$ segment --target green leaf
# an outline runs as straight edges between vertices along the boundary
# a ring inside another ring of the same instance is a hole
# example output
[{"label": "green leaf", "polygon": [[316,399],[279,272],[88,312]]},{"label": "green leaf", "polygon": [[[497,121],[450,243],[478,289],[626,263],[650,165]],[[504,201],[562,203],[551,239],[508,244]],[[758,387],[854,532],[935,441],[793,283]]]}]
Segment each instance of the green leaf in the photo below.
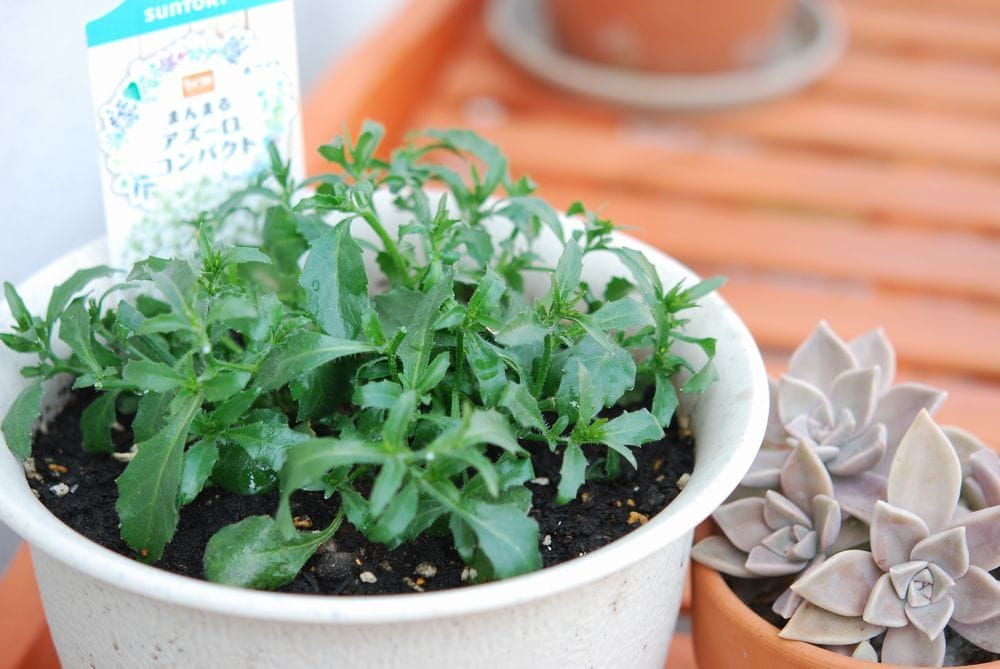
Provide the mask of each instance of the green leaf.
[{"label": "green leaf", "polygon": [[162,334],[193,329],[190,322],[178,315],[173,313],[167,313],[150,317],[143,320],[134,331],[138,335],[143,335]]},{"label": "green leaf", "polygon": [[227,248],[222,254],[222,266],[232,266],[249,263],[253,263],[272,264],[272,258],[255,247],[241,246]]},{"label": "green leaf", "polygon": [[527,387],[518,383],[511,383],[500,398],[500,405],[508,411],[517,423],[523,427],[534,429],[542,434],[547,434],[548,428],[544,420],[536,399]]},{"label": "green leaf", "polygon": [[405,531],[416,515],[418,504],[417,483],[409,482],[397,495],[393,497],[380,516],[368,535],[369,540],[381,543],[388,543]]},{"label": "green leaf", "polygon": [[257,382],[264,391],[280,388],[291,380],[325,363],[348,356],[377,351],[375,346],[355,341],[340,339],[314,332],[298,332],[286,338],[272,350],[262,363],[257,373]]},{"label": "green leaf", "polygon": [[159,432],[169,416],[169,407],[173,398],[173,393],[163,393],[149,392],[140,398],[136,415],[133,420],[132,427],[136,444],[149,440]]},{"label": "green leaf", "polygon": [[275,520],[267,516],[252,516],[218,531],[209,541],[205,548],[204,570],[206,578],[213,582],[242,587],[261,589],[275,589],[291,582],[320,545],[327,541],[337,530],[342,519],[338,517],[326,530],[315,532],[295,532],[290,536],[284,534]]},{"label": "green leaf", "polygon": [[401,460],[387,460],[383,465],[374,483],[368,500],[370,512],[373,517],[378,517],[397,493],[402,483],[408,467]]},{"label": "green leaf", "polygon": [[373,520],[368,508],[368,502],[359,494],[354,490],[348,487],[339,488],[341,499],[342,507],[349,522],[362,533],[367,535],[373,523]]},{"label": "green leaf", "polygon": [[159,271],[152,271],[148,268],[137,275],[133,270],[134,278],[151,280],[175,313],[189,320],[195,314],[190,302],[194,296],[197,283],[197,273],[188,261],[175,259],[168,261]]},{"label": "green leaf", "polygon": [[454,272],[450,267],[421,300],[412,313],[411,323],[398,350],[398,354],[403,363],[405,377],[410,387],[417,387],[417,380],[422,377],[430,358],[434,342],[434,331],[433,326],[442,305],[447,298],[452,296]]},{"label": "green leaf", "polygon": [[219,458],[219,451],[215,442],[211,440],[203,440],[193,445],[184,453],[184,457],[179,494],[179,503],[183,506],[192,503],[201,492],[209,478]]},{"label": "green leaf", "polygon": [[8,411],[0,426],[9,449],[21,460],[28,458],[31,454],[33,426],[41,414],[43,391],[41,381],[36,381],[22,390]]},{"label": "green leaf", "polygon": [[487,169],[480,185],[480,193],[483,198],[491,194],[507,175],[507,160],[496,146],[487,141],[472,131],[451,129],[449,130],[429,130],[426,134],[431,137],[439,140],[447,147],[459,153],[466,152],[483,161]]},{"label": "green leaf", "polygon": [[419,304],[424,297],[423,293],[401,286],[395,286],[388,291],[375,295],[373,299],[383,328],[390,336],[403,327],[411,328],[410,324],[414,314],[414,305]]},{"label": "green leaf", "polygon": [[628,298],[622,298],[605,304],[599,309],[589,315],[590,322],[599,329],[606,332],[613,330],[621,331],[632,328],[638,328],[654,324],[653,317],[647,305]]},{"label": "green leaf", "polygon": [[10,282],[4,282],[4,291],[6,302],[13,318],[21,331],[28,330],[32,324],[32,317],[16,289]]},{"label": "green leaf", "polygon": [[566,244],[555,271],[553,297],[555,302],[560,305],[571,306],[567,304],[579,289],[582,269],[582,252],[576,240],[570,240]]},{"label": "green leaf", "polygon": [[636,371],[635,360],[629,352],[614,344],[610,351],[601,346],[592,337],[586,336],[576,345],[567,350],[567,359],[556,395],[556,400],[560,413],[572,416],[576,415],[574,404],[579,398],[578,368],[572,363],[575,361],[587,369],[594,392],[594,411],[599,411],[604,407],[613,405],[630,389],[634,386]]},{"label": "green leaf", "polygon": [[251,373],[243,371],[220,371],[201,383],[206,402],[220,402],[228,399],[245,388],[250,380]]},{"label": "green leaf", "polygon": [[515,436],[506,417],[497,411],[476,409],[469,414],[465,422],[466,424],[463,430],[463,437],[466,445],[489,444],[497,446],[512,454],[521,454],[525,453]]},{"label": "green leaf", "polygon": [[362,330],[365,319],[372,307],[368,294],[368,281],[360,246],[355,242],[350,233],[350,221],[343,221],[313,242],[299,282],[305,290],[307,308],[328,335],[346,339],[355,339]]},{"label": "green leaf", "polygon": [[542,563],[538,547],[539,533],[537,522],[513,505],[498,505],[485,502],[475,502],[469,511],[462,515],[463,520],[469,524],[476,536],[479,547],[489,561],[497,578],[507,578],[539,569]]},{"label": "green leaf", "polygon": [[686,301],[693,302],[715,291],[723,286],[726,282],[726,277],[722,276],[715,276],[701,281],[685,291],[684,292]]},{"label": "green leaf", "polygon": [[674,386],[667,375],[659,372],[655,374],[655,390],[652,405],[652,413],[662,427],[665,427],[669,425],[679,404],[679,400]]},{"label": "green leaf", "polygon": [[663,294],[662,283],[655,267],[639,250],[619,248],[611,250],[622,262],[630,272],[644,300],[651,309],[657,309]]},{"label": "green leaf", "polygon": [[115,270],[105,266],[98,266],[77,271],[68,280],[54,288],[48,306],[46,318],[50,328],[60,316],[72,298],[94,280],[114,274]]},{"label": "green leaf", "polygon": [[374,153],[381,142],[385,134],[384,128],[381,124],[367,119],[363,122],[361,132],[355,145],[352,152],[352,156],[355,169],[359,171],[368,168],[370,164]]},{"label": "green leaf", "polygon": [[220,322],[228,322],[236,320],[255,319],[258,315],[256,305],[247,298],[240,296],[231,295],[223,297],[214,303],[209,310],[206,319],[206,324],[212,324]]},{"label": "green leaf", "polygon": [[451,364],[451,358],[449,352],[441,352],[433,359],[426,369],[417,383],[416,389],[419,394],[424,395],[436,387],[444,377],[448,370]]},{"label": "green leaf", "polygon": [[209,420],[213,428],[217,430],[223,430],[233,425],[249,410],[260,394],[260,390],[256,388],[250,388],[233,396],[220,404],[209,414]]},{"label": "green leaf", "polygon": [[59,334],[59,338],[68,345],[80,362],[93,374],[99,377],[103,375],[103,367],[98,360],[92,333],[91,319],[86,307],[84,298],[78,298],[71,303],[62,314]]},{"label": "green leaf", "polygon": [[277,485],[280,471],[290,448],[309,440],[309,436],[291,429],[285,424],[260,422],[228,429],[218,437],[219,458],[212,473],[212,481],[231,492],[243,495],[253,495],[268,492]]},{"label": "green leaf", "polygon": [[479,386],[479,391],[484,405],[488,407],[496,406],[508,385],[508,380],[506,374],[506,366],[497,347],[483,339],[478,333],[470,333],[465,336],[464,343],[464,350],[466,358]]},{"label": "green leaf", "polygon": [[565,449],[560,470],[560,478],[557,490],[556,505],[563,505],[575,499],[580,486],[584,483],[586,477],[587,459],[580,446],[575,443],[570,443]]},{"label": "green leaf", "polygon": [[295,491],[319,481],[331,468],[359,464],[382,464],[392,457],[378,446],[355,440],[345,440],[330,438],[320,438],[307,441],[290,448],[279,476],[281,497],[276,517],[288,537],[294,530],[290,508],[290,496]]},{"label": "green leaf", "polygon": [[124,380],[141,390],[149,390],[159,393],[165,393],[186,386],[190,380],[173,368],[165,364],[146,360],[130,360],[124,367],[122,373]]},{"label": "green leaf", "polygon": [[622,277],[612,277],[606,287],[604,296],[606,301],[611,302],[619,300],[624,298],[631,293],[634,288],[633,284],[629,280]]},{"label": "green leaf", "polygon": [[565,235],[562,224],[557,212],[543,199],[531,196],[515,196],[504,201],[502,207],[496,213],[516,223],[522,223],[532,219],[536,219],[551,230],[560,241],[565,241]]},{"label": "green leaf", "polygon": [[389,412],[384,425],[382,435],[386,444],[396,447],[403,447],[407,438],[409,425],[415,413],[417,404],[417,393],[409,389],[401,395],[395,405]]},{"label": "green leaf", "polygon": [[632,412],[625,412],[601,426],[600,431],[600,442],[608,446],[623,456],[633,467],[637,466],[634,456],[628,447],[640,445],[664,438],[664,433],[659,423],[648,410],[643,409]]},{"label": "green leaf", "polygon": [[164,429],[150,439],[138,444],[137,453],[117,480],[119,495],[116,505],[121,522],[121,535],[127,544],[139,553],[143,560],[151,563],[159,560],[165,546],[173,536],[179,519],[178,507],[180,483],[183,466],[183,455],[190,425],[201,404],[202,396],[187,394],[179,403],[178,409],[168,422]]},{"label": "green leaf", "polygon": [[116,410],[116,403],[120,392],[106,392],[100,394],[82,413],[81,418],[82,444],[85,451],[96,453],[111,453],[116,449],[111,436],[112,426],[117,419]]},{"label": "green leaf", "polygon": [[397,403],[403,391],[399,384],[389,381],[380,381],[364,384],[356,389],[352,398],[352,402],[363,408],[392,409]]}]

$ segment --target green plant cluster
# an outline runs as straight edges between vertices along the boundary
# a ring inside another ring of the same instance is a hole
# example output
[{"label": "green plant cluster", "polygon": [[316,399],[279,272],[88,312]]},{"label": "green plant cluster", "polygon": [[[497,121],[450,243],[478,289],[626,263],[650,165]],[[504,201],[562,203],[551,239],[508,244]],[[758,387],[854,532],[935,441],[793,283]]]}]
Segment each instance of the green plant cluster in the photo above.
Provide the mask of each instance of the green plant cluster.
[{"label": "green plant cluster", "polygon": [[[345,519],[372,541],[395,546],[428,531],[449,532],[460,555],[486,579],[508,577],[541,567],[537,524],[529,515],[533,466],[524,444],[534,441],[562,454],[558,502],[569,502],[590,476],[615,476],[624,462],[636,465],[631,449],[661,438],[679,402],[671,378],[682,368],[692,373],[681,390],[699,393],[713,381],[714,340],[686,337],[680,315],[719,282],[665,288],[652,264],[640,252],[612,246],[612,224],[576,204],[567,213],[583,222],[568,235],[558,214],[539,197],[529,179],[511,180],[506,160],[494,146],[468,131],[427,131],[385,160],[375,156],[384,131],[369,121],[354,143],[346,135],[319,149],[336,171],[298,184],[272,146],[270,170],[220,208],[196,221],[200,252],[196,260],[150,258],[136,264],[123,280],[97,295],[93,281],[120,274],[104,266],[81,271],[54,290],[45,316],[31,315],[10,283],[4,288],[16,325],[1,341],[16,351],[36,354],[37,362],[22,371],[35,380],[19,397],[2,423],[7,445],[21,459],[30,456],[32,425],[40,414],[43,380],[68,372],[77,388],[94,388],[98,396],[82,415],[83,448],[96,452],[112,452],[111,429],[119,414],[132,414],[136,452],[117,482],[122,537],[144,561],[157,562],[176,530],[180,509],[211,484],[245,496],[278,490],[281,500],[274,516],[249,517],[219,531],[206,546],[205,574],[212,581],[270,589],[287,583]],[[267,202],[259,246],[217,247],[214,232],[249,199]],[[294,526],[290,497],[299,490],[323,491],[339,511],[331,527],[303,532]],[[617,254],[630,276],[613,278],[599,296],[580,278],[584,258],[597,252]],[[546,266],[531,248],[542,233],[556,235],[565,246],[556,267]],[[394,232],[386,228],[374,196],[384,190],[408,221]],[[699,344],[709,362],[696,366],[671,351],[676,339]],[[528,274],[549,275],[548,292],[532,299],[523,292]],[[372,256],[382,272],[366,272],[365,255]],[[56,336],[71,352],[60,356],[53,344]],[[648,396],[647,408],[625,410]]]}]

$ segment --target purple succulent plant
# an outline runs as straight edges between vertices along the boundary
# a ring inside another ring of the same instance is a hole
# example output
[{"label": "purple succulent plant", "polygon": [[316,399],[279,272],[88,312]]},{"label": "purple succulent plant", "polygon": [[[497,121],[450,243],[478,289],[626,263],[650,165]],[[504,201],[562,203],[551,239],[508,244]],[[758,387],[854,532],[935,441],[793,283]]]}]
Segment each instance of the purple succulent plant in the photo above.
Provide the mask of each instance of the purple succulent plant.
[{"label": "purple succulent plant", "polygon": [[889,663],[941,665],[945,651],[944,627],[948,626],[971,642],[992,652],[1000,652],[1000,583],[989,572],[1000,566],[1000,506],[990,506],[966,513],[957,512],[963,482],[961,461],[952,444],[926,411],[922,410],[900,443],[888,476],[887,500],[875,502],[870,533],[871,551],[848,550],[833,555],[801,576],[790,588],[805,600],[780,633],[782,637],[832,645],[857,644],[885,632],[881,658]]},{"label": "purple succulent plant", "polygon": [[957,453],[961,464],[963,480],[962,493],[962,501],[969,510],[977,510],[992,506],[1000,506],[1000,456],[972,434],[955,427],[947,426],[942,429]]},{"label": "purple succulent plant", "polygon": [[748,488],[776,488],[783,465],[797,444],[803,444],[816,453],[831,475],[836,498],[845,512],[870,523],[873,499],[883,497],[889,464],[903,434],[921,410],[935,411],[945,397],[944,393],[924,385],[912,383],[892,385],[896,366],[895,352],[881,329],[873,330],[846,344],[825,322],[821,322],[814,332],[792,355],[787,373],[778,380],[771,379],[772,408],[764,444],[742,485]]}]

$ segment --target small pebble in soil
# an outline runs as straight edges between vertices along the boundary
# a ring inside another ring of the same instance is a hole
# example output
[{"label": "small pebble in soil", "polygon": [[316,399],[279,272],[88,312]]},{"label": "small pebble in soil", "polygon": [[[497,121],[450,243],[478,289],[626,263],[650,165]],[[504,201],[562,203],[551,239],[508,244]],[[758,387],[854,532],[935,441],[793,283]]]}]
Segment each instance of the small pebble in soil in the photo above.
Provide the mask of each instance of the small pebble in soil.
[{"label": "small pebble in soil", "polygon": [[478,577],[478,573],[473,567],[465,566],[462,571],[460,579],[463,583],[467,583],[472,582]]},{"label": "small pebble in soil", "polygon": [[359,574],[359,580],[363,582],[363,583],[372,584],[376,583],[378,580],[376,576],[373,572],[369,571],[364,571]]},{"label": "small pebble in soil", "polygon": [[49,487],[50,491],[58,497],[62,497],[70,493],[70,488],[67,484],[63,483],[59,483],[55,485]]},{"label": "small pebble in soil", "polygon": [[434,577],[437,573],[437,568],[433,565],[426,562],[422,562],[414,569],[414,573],[421,577],[429,579]]}]

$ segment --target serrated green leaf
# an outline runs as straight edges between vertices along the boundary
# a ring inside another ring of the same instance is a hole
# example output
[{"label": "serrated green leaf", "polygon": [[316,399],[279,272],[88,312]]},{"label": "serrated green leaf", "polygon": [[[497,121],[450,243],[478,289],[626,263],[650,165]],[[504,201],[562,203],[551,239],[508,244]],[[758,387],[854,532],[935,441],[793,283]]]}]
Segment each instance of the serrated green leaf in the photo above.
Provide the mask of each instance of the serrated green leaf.
[{"label": "serrated green leaf", "polygon": [[634,385],[636,370],[634,358],[624,349],[616,345],[612,346],[610,351],[601,346],[592,337],[586,336],[576,345],[567,350],[567,359],[556,395],[556,402],[560,413],[573,417],[577,415],[575,404],[579,399],[579,389],[578,370],[573,361],[585,367],[589,373],[589,378],[594,390],[594,405],[596,412],[604,407],[613,405]]},{"label": "serrated green leaf", "polygon": [[142,335],[163,334],[187,330],[192,330],[192,326],[185,318],[173,313],[167,313],[145,318],[134,331],[138,335]]},{"label": "serrated green leaf", "polygon": [[417,393],[411,389],[401,394],[396,403],[389,412],[385,421],[382,434],[386,444],[397,447],[402,447],[405,443],[408,433],[408,429],[416,411],[417,401]]},{"label": "serrated green leaf", "polygon": [[222,264],[225,266],[232,266],[249,263],[253,263],[272,264],[272,258],[256,247],[240,246],[227,248],[222,254]]},{"label": "serrated green leaf", "polygon": [[605,289],[604,299],[609,302],[617,301],[624,298],[632,292],[634,285],[627,279],[623,277],[612,277],[608,283]]},{"label": "serrated green leaf", "polygon": [[60,321],[59,338],[70,347],[77,359],[93,374],[97,376],[103,375],[103,367],[97,358],[96,347],[92,333],[90,316],[85,305],[84,298],[78,298],[71,303],[62,314]]},{"label": "serrated green leaf", "polygon": [[119,495],[116,505],[121,522],[121,536],[129,546],[139,553],[143,560],[152,563],[160,559],[165,546],[173,536],[179,519],[178,509],[180,481],[183,465],[183,453],[190,425],[201,404],[201,396],[188,394],[180,401],[180,405],[163,430],[148,440],[138,444],[137,453],[117,480]]},{"label": "serrated green leaf", "polygon": [[685,299],[691,303],[721,288],[726,282],[725,276],[715,276],[701,281],[684,291]]},{"label": "serrated green leaf", "polygon": [[336,531],[340,524],[340,516],[327,529],[317,532],[295,532],[290,536],[283,534],[275,520],[267,516],[253,516],[221,529],[206,544],[204,568],[206,578],[213,582],[249,588],[274,589],[291,582],[320,545],[327,541]]},{"label": "serrated green leaf", "polygon": [[109,453],[114,451],[115,447],[111,435],[112,426],[117,419],[116,410],[116,403],[120,392],[106,392],[101,394],[82,412],[80,423],[82,435],[82,445],[85,451],[96,453]]},{"label": "serrated green leaf", "polygon": [[41,381],[36,381],[22,390],[11,406],[1,424],[3,435],[9,449],[21,460],[28,458],[31,454],[33,427],[40,415],[43,396],[43,391]]},{"label": "serrated green leaf", "polygon": [[227,400],[245,388],[250,381],[251,373],[243,371],[221,371],[204,381],[201,385],[206,401],[211,402],[219,402]]},{"label": "serrated green leaf", "polygon": [[659,307],[659,303],[663,295],[662,283],[655,267],[642,253],[633,249],[618,248],[611,250],[622,262],[630,272],[637,287],[644,300],[653,311]]},{"label": "serrated green leaf", "polygon": [[537,315],[533,309],[529,309],[522,312],[511,321],[497,334],[496,339],[500,344],[510,347],[533,345],[541,345],[548,331],[540,323]]},{"label": "serrated green leaf", "polygon": [[149,440],[159,432],[167,419],[171,402],[173,398],[173,393],[163,393],[149,392],[140,398],[135,418],[133,420],[132,427],[136,444]]},{"label": "serrated green leaf", "polygon": [[575,499],[580,486],[584,483],[586,477],[587,459],[580,446],[574,443],[569,443],[565,449],[560,470],[560,478],[557,489],[556,504],[563,505]]},{"label": "serrated green leaf", "polygon": [[570,240],[566,244],[555,271],[553,281],[553,298],[556,303],[561,305],[570,306],[568,303],[579,288],[582,269],[582,252],[576,240]]},{"label": "serrated green leaf", "polygon": [[634,412],[625,412],[601,426],[599,442],[610,447],[624,457],[633,467],[637,467],[634,455],[629,448],[664,438],[664,433],[655,417],[645,408]]},{"label": "serrated green leaf", "polygon": [[357,529],[364,534],[368,533],[373,523],[373,520],[369,512],[368,503],[363,497],[354,490],[348,487],[339,488],[341,499],[342,507],[349,522]]},{"label": "serrated green leaf", "polygon": [[403,391],[399,384],[389,381],[380,381],[364,384],[356,389],[352,398],[352,402],[363,408],[392,409],[397,403]]},{"label": "serrated green leaf", "polygon": [[290,497],[293,492],[318,481],[332,468],[342,466],[360,464],[382,464],[392,457],[378,446],[357,440],[345,440],[329,438],[321,438],[308,440],[289,449],[279,477],[281,497],[276,517],[287,535],[294,531],[289,503]]},{"label": "serrated green leaf", "polygon": [[378,475],[375,479],[368,501],[371,515],[375,517],[379,516],[399,490],[408,467],[401,460],[388,460],[382,466]]},{"label": "serrated green leaf", "polygon": [[233,396],[220,404],[209,414],[209,419],[214,429],[222,430],[231,426],[249,410],[260,394],[260,390],[256,388],[250,388]]},{"label": "serrated green leaf", "polygon": [[505,200],[502,207],[496,213],[516,223],[522,223],[533,218],[537,220],[551,230],[556,237],[561,241],[565,240],[565,235],[562,224],[557,212],[543,199],[531,196],[515,196]]},{"label": "serrated green leaf", "polygon": [[9,333],[0,333],[0,342],[13,351],[20,353],[32,353],[41,350],[38,342],[31,338],[24,337]]},{"label": "serrated green leaf", "polygon": [[206,484],[219,457],[218,447],[213,440],[202,440],[188,448],[184,454],[183,464],[179,494],[179,503],[183,506],[192,503],[201,492]]},{"label": "serrated green leaf", "polygon": [[483,339],[478,333],[468,333],[464,340],[464,350],[466,358],[478,384],[480,395],[484,405],[488,407],[496,406],[508,385],[508,380],[506,374],[506,366],[498,349],[492,344]]},{"label": "serrated green leaf", "polygon": [[4,282],[4,289],[5,299],[12,316],[19,329],[23,331],[28,330],[32,324],[32,317],[15,287],[10,282]]},{"label": "serrated green leaf", "polygon": [[368,534],[369,540],[381,543],[386,543],[403,534],[416,515],[418,503],[417,483],[410,482],[390,501]]},{"label": "serrated green leaf", "polygon": [[442,305],[447,298],[452,296],[454,271],[450,267],[427,293],[422,298],[412,314],[411,322],[398,350],[398,356],[402,360],[405,377],[410,387],[417,387],[417,380],[422,377],[430,358],[434,342],[434,331],[433,326]]},{"label": "serrated green leaf", "polygon": [[189,379],[175,369],[165,364],[146,360],[130,360],[124,367],[122,371],[123,379],[141,391],[151,391],[159,393],[166,393],[184,387],[189,383]]},{"label": "serrated green leaf", "polygon": [[475,502],[463,517],[476,535],[478,546],[483,552],[493,568],[494,575],[499,578],[507,578],[539,569],[542,565],[538,544],[539,533],[537,523],[520,509],[511,505],[496,505],[485,502]]},{"label": "serrated green leaf", "polygon": [[416,389],[420,395],[424,395],[436,387],[444,377],[450,367],[451,361],[451,355],[447,352],[441,352],[435,357],[427,367],[417,383]]},{"label": "serrated green leaf", "polygon": [[206,324],[212,324],[222,322],[228,322],[236,320],[255,319],[258,315],[256,305],[247,298],[240,296],[231,295],[223,297],[214,303],[209,310],[206,319]]},{"label": "serrated green leaf", "polygon": [[112,275],[116,271],[106,266],[98,266],[77,271],[67,280],[53,289],[46,315],[46,320],[51,328],[75,295],[83,290],[94,280]]},{"label": "serrated green leaf", "polygon": [[655,378],[655,390],[653,399],[651,412],[663,428],[669,425],[679,404],[679,400],[677,394],[676,389],[668,377],[664,374],[657,372]]},{"label": "serrated green leaf", "polygon": [[647,305],[628,298],[622,298],[617,300],[605,303],[601,308],[589,315],[590,322],[599,329],[606,332],[613,330],[621,331],[633,328],[638,328],[654,324],[653,317]]},{"label": "serrated green leaf", "polygon": [[427,131],[427,135],[440,141],[447,147],[457,152],[467,152],[485,163],[487,169],[480,185],[480,195],[484,198],[492,193],[507,175],[507,160],[495,145],[487,141],[475,133],[467,130],[449,129],[451,130],[433,130]]},{"label": "serrated green leaf", "polygon": [[348,356],[377,351],[375,346],[355,341],[340,339],[314,332],[298,332],[286,338],[265,358],[257,372],[257,381],[263,391],[272,390],[279,388],[295,378],[325,363]]},{"label": "serrated green leaf", "polygon": [[299,281],[305,290],[307,307],[327,334],[338,338],[355,339],[362,330],[365,319],[372,307],[368,294],[368,281],[360,246],[356,243],[350,233],[350,221],[343,221],[313,242]]},{"label": "serrated green leaf", "polygon": [[504,392],[500,400],[500,405],[508,411],[517,423],[523,427],[534,429],[543,434],[547,434],[548,428],[544,420],[536,399],[527,387],[518,383],[511,383]]},{"label": "serrated green leaf", "polygon": [[212,481],[235,494],[252,495],[268,492],[277,485],[280,472],[290,448],[311,439],[308,435],[293,430],[285,424],[260,422],[232,428],[222,433],[217,439],[219,457],[212,473]]}]

